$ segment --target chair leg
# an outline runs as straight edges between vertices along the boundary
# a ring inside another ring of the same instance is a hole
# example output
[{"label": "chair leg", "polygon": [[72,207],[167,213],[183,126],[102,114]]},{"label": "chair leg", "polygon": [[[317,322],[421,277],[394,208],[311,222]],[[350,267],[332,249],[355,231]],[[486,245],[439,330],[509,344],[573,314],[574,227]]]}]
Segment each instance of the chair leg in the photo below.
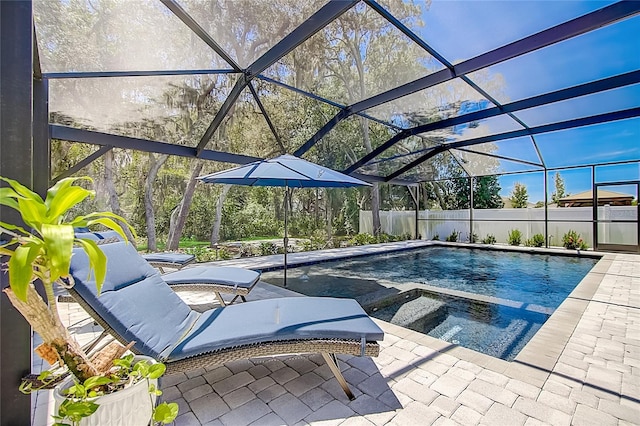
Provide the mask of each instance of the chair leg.
[{"label": "chair leg", "polygon": [[323,358],[333,373],[337,380],[340,385],[347,396],[351,401],[355,400],[355,397],[351,391],[339,368],[338,361],[335,354],[322,353]]},{"label": "chair leg", "polygon": [[215,291],[217,292],[214,292],[221,306],[224,307],[227,305],[224,300],[220,293],[220,292]]}]

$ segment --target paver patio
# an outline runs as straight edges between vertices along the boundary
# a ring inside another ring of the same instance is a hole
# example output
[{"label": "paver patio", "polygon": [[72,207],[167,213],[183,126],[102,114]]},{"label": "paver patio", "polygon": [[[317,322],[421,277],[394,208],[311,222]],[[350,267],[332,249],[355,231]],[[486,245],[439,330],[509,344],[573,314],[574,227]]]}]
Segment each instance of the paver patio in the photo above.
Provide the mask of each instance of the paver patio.
[{"label": "paver patio", "polygon": [[[293,355],[236,361],[213,369],[203,369],[163,377],[161,384],[165,400],[178,402],[181,411],[175,425],[296,425],[311,424],[334,425],[539,425],[623,425],[640,424],[640,255],[606,254],[551,317],[513,362],[504,361],[378,320],[385,333],[379,358],[340,357],[344,374],[357,398],[349,402],[320,355]],[[34,425],[53,424],[47,412],[53,403],[47,392],[41,392],[35,403]],[[250,299],[291,295],[289,291],[261,282],[250,295]],[[84,316],[78,305],[67,304],[66,319],[72,325]],[[79,337],[86,339],[98,330],[90,323],[75,329]],[[185,300],[202,304],[203,297],[214,303],[213,295],[187,294]]]}]

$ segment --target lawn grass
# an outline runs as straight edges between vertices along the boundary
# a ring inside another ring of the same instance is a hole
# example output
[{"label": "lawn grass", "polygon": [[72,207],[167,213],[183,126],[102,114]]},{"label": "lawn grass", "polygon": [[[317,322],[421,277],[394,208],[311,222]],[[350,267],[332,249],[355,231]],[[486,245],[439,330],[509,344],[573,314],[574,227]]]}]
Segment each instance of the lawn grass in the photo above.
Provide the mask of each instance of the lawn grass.
[{"label": "lawn grass", "polygon": [[[201,241],[190,239],[181,239],[179,245],[179,249],[199,247],[210,247],[210,241]],[[244,242],[258,241],[276,239],[282,239],[282,236],[260,236],[256,237],[250,237],[238,240]],[[146,240],[137,246],[138,251],[147,251],[148,247]],[[157,243],[157,251],[164,251],[166,248],[166,243],[163,241]]]}]

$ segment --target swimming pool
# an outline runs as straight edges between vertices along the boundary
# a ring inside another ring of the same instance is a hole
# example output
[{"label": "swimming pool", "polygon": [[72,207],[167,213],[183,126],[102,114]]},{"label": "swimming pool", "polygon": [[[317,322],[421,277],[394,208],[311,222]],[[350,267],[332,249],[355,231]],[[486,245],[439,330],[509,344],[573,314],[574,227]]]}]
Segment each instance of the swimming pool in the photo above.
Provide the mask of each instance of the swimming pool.
[{"label": "swimming pool", "polygon": [[[495,250],[434,246],[423,248],[327,262],[296,268],[289,269],[287,286],[292,290],[311,296],[349,297],[359,299],[376,292],[391,288],[401,291],[421,284],[522,302],[552,309],[557,308],[599,259],[588,257],[564,256]],[[263,272],[262,279],[271,284],[282,285],[282,271]]]},{"label": "swimming pool", "polygon": [[[371,316],[502,359],[512,360],[574,288],[597,262],[598,258],[525,253],[512,251],[432,246],[424,248],[326,262],[290,269],[288,273],[287,288],[306,295],[355,298]],[[262,273],[262,281],[282,286],[282,270]]]}]

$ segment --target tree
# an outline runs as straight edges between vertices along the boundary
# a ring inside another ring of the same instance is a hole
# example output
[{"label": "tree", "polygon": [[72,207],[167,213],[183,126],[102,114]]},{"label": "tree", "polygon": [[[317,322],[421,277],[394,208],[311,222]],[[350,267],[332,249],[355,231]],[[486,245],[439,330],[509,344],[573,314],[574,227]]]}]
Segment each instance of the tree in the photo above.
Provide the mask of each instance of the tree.
[{"label": "tree", "polygon": [[497,176],[492,175],[490,176],[480,176],[475,179],[474,192],[474,208],[481,209],[501,208],[505,206],[499,194],[501,189]]},{"label": "tree", "polygon": [[509,198],[513,208],[526,208],[528,203],[528,194],[527,189],[525,185],[518,182],[516,182],[513,190]]},{"label": "tree", "polygon": [[559,172],[556,172],[554,178],[555,190],[552,194],[552,202],[560,206],[560,199],[566,196],[569,196],[570,194],[565,192],[565,186],[564,181],[561,176]]}]

